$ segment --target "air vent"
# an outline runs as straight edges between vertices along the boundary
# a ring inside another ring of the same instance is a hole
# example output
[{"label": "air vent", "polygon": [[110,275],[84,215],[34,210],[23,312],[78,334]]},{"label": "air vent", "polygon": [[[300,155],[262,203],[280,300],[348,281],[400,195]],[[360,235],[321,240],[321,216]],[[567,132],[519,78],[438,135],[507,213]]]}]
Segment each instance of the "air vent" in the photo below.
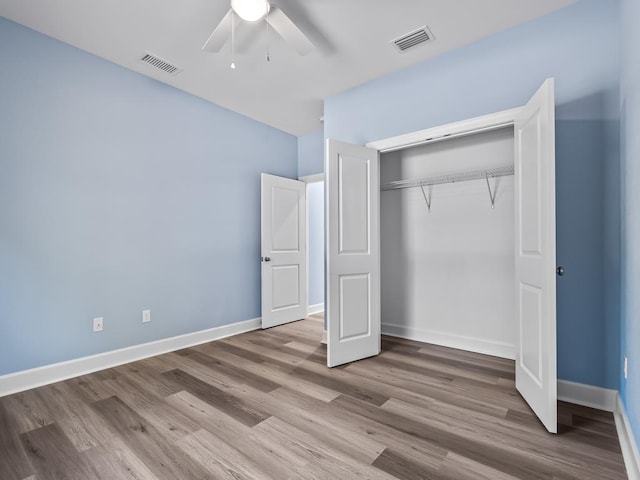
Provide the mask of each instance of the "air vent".
[{"label": "air vent", "polygon": [[142,62],[171,75],[176,75],[182,71],[180,68],[152,54],[147,52],[140,60]]},{"label": "air vent", "polygon": [[427,27],[423,26],[418,29],[403,35],[391,41],[399,52],[402,53],[409,49],[432,40],[433,40],[433,36]]}]

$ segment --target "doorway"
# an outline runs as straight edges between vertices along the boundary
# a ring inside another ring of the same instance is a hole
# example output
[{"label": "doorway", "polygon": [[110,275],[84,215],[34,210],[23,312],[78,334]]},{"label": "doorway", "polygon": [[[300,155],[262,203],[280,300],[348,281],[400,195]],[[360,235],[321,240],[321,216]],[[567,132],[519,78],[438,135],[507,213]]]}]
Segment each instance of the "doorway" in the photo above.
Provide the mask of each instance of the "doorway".
[{"label": "doorway", "polygon": [[308,274],[307,282],[308,294],[307,316],[324,313],[325,304],[324,300],[325,288],[325,263],[324,259],[325,251],[324,224],[325,186],[323,173],[299,178],[306,184],[307,242],[308,266],[307,270]]},{"label": "doorway", "polygon": [[[513,126],[382,154],[380,158],[381,197],[380,207],[381,315],[382,333],[428,343],[507,358],[515,359],[516,332],[514,286],[514,228],[513,167],[514,141]],[[422,185],[415,186],[414,179],[421,179]]]}]

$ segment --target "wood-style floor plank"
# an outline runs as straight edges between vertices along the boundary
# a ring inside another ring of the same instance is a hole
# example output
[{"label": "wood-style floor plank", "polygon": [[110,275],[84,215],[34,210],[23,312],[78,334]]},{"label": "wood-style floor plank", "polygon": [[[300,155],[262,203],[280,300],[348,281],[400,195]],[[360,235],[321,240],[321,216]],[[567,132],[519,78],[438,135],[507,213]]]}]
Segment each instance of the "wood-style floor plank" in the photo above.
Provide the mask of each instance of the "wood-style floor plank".
[{"label": "wood-style floor plank", "polygon": [[175,408],[199,423],[205,430],[226,442],[233,449],[243,452],[250,452],[252,460],[261,466],[262,470],[268,475],[274,478],[286,478],[292,468],[300,464],[296,456],[286,450],[276,449],[267,441],[255,435],[251,428],[238,421],[204,401],[186,392],[181,392],[167,398],[167,402]]},{"label": "wood-style floor plank", "polygon": [[175,353],[197,362],[210,369],[220,371],[235,381],[241,384],[245,384],[266,392],[274,390],[280,386],[278,383],[269,380],[256,374],[252,371],[240,368],[233,364],[208,355],[195,349],[187,349]]},{"label": "wood-style floor plank", "polygon": [[28,461],[22,444],[19,438],[19,430],[13,414],[4,406],[4,402],[0,398],[0,479],[9,480],[21,480],[33,474],[33,469]]},{"label": "wood-style floor plank", "polygon": [[382,470],[401,480],[431,480],[440,476],[439,472],[440,468],[433,468],[433,466],[422,462],[419,457],[410,457],[390,448],[386,448],[378,458],[374,461],[373,465]]},{"label": "wood-style floor plank", "polygon": [[259,423],[269,416],[256,409],[253,409],[237,398],[227,393],[180,370],[176,369],[162,374],[167,378],[172,380],[197,397],[226,413],[242,423],[250,427]]},{"label": "wood-style floor plank", "polygon": [[100,479],[137,480],[159,480],[147,466],[135,455],[130,447],[126,444],[124,440],[118,437],[113,437],[107,442],[82,453],[88,461],[100,475]]},{"label": "wood-style floor plank", "polygon": [[217,479],[224,480],[278,480],[268,475],[253,461],[249,452],[244,453],[232,447],[222,439],[202,429],[180,440],[178,444],[189,456],[202,465]]},{"label": "wood-style floor plank", "polygon": [[106,399],[95,402],[93,406],[121,436],[125,443],[129,445],[133,453],[142,460],[149,469],[161,480],[172,480],[180,478],[185,478],[202,480],[216,478],[210,474],[199,464],[189,461],[188,457],[169,442],[152,426],[143,418],[117,397],[113,396]]},{"label": "wood-style floor plank", "polygon": [[108,428],[104,421],[70,386],[68,382],[61,382],[38,389],[42,400],[47,402],[50,416],[66,435],[77,450],[84,451],[103,443],[113,438],[113,434]]},{"label": "wood-style floor plank", "polygon": [[64,434],[60,428],[55,423],[21,434],[20,436],[30,461],[37,473],[39,480],[89,480],[99,479],[99,474],[87,460],[76,450],[71,442]]},{"label": "wood-style floor plank", "polygon": [[[287,388],[283,387],[267,395],[260,396],[244,391],[236,391],[235,394],[248,401],[250,396],[254,397],[260,404],[264,405],[271,414],[284,421],[293,427],[312,435],[321,441],[346,453],[353,458],[359,461],[371,463],[384,449],[384,445],[375,439],[373,435],[346,421],[337,421],[331,416],[326,403]],[[287,402],[282,401],[283,396],[287,398]]]},{"label": "wood-style floor plank", "polygon": [[445,449],[491,465],[498,470],[517,476],[539,480],[550,480],[552,476],[547,466],[540,462],[534,462],[525,451],[518,455],[512,455],[510,451],[498,447],[492,442],[481,441],[477,438],[467,438],[450,432],[446,426],[437,427],[420,422],[416,422],[413,418],[408,418],[394,412],[389,412],[369,405],[356,399],[344,396],[340,396],[331,402],[337,406],[350,411],[355,415],[362,416],[433,444],[441,446]]},{"label": "wood-style floor plank", "polygon": [[332,369],[326,368],[326,347],[319,343],[324,328],[321,314],[309,319],[262,331],[255,331],[98,372],[0,399],[0,480],[94,479],[161,480],[169,479],[288,480],[370,479],[381,480],[622,480],[626,476],[615,425],[611,413],[558,402],[559,435],[549,435],[514,387],[514,361],[391,337],[383,337],[381,355]]},{"label": "wood-style floor plank", "polygon": [[497,470],[486,465],[469,459],[451,452],[447,457],[438,473],[439,480],[517,480],[522,477],[516,477],[501,471]]},{"label": "wood-style floor plank", "polygon": [[266,365],[262,362],[258,363],[248,360],[237,354],[231,353],[223,349],[218,348],[220,342],[213,344],[208,344],[195,348],[200,349],[208,355],[242,367],[246,371],[250,371],[280,386],[285,384],[291,389],[296,390],[324,401],[328,402],[337,397],[341,393],[292,376],[288,373],[276,368],[270,368],[267,361]]}]

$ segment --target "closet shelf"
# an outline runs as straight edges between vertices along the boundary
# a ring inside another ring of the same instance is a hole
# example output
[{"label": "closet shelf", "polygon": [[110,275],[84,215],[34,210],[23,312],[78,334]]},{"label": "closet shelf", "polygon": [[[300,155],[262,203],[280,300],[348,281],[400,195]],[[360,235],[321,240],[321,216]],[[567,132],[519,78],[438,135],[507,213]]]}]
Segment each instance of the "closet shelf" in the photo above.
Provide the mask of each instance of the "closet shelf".
[{"label": "closet shelf", "polygon": [[409,188],[449,183],[453,183],[472,180],[493,178],[502,176],[513,175],[514,171],[513,164],[509,166],[500,167],[478,170],[470,170],[429,177],[418,179],[404,180],[394,181],[380,186],[381,191]]}]

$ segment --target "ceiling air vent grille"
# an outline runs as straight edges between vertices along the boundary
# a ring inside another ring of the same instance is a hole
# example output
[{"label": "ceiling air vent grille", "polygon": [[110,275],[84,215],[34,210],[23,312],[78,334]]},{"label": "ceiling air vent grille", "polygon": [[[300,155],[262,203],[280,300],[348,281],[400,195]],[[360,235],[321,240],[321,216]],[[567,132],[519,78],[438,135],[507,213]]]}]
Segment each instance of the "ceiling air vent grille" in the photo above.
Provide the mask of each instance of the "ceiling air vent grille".
[{"label": "ceiling air vent grille", "polygon": [[171,75],[176,75],[182,71],[180,68],[150,53],[146,53],[140,60],[140,61],[149,65],[155,68],[163,71]]},{"label": "ceiling air vent grille", "polygon": [[427,42],[433,40],[433,36],[426,26],[424,26],[411,32],[405,34],[391,41],[399,52],[401,53],[416,46]]}]

